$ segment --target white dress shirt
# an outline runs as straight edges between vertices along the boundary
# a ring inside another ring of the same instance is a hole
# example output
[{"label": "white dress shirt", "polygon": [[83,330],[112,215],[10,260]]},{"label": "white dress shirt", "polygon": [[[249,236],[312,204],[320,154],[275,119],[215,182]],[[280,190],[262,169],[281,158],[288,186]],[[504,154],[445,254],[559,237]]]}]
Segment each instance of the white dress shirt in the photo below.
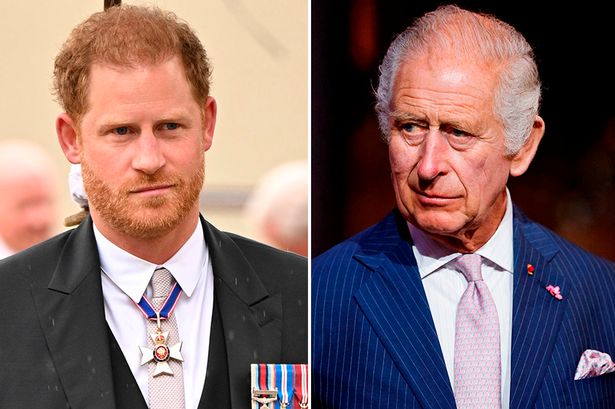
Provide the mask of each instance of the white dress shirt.
[{"label": "white dress shirt", "polygon": [[15,253],[12,250],[11,251],[0,236],[0,259],[3,259]]},{"label": "white dress shirt", "polygon": [[[444,358],[451,385],[454,389],[454,363],[455,321],[457,306],[467,286],[467,281],[461,273],[453,269],[449,263],[462,254],[452,252],[428,237],[425,233],[408,223],[411,235],[414,242],[413,250],[427,298]],[[513,227],[512,204],[508,190],[505,215],[493,236],[476,253],[483,257],[482,272],[483,278],[493,297],[498,313],[500,327],[502,382],[502,409],[509,409],[511,373],[512,303],[513,295]]]},{"label": "white dress shirt", "polygon": [[199,221],[192,235],[174,256],[162,265],[156,265],[136,257],[113,244],[94,225],[94,233],[96,238],[102,270],[102,287],[106,320],[120,347],[146,401],[148,403],[148,365],[140,366],[141,354],[139,346],[147,346],[147,333],[146,320],[135,304],[139,302],[145,291],[151,298],[151,288],[150,281],[156,267],[164,267],[169,270],[183,291],[174,312],[178,326],[179,337],[182,342],[183,372],[186,409],[197,408],[204,386],[208,357],[209,343],[213,306],[213,270],[204,238],[202,225]]}]

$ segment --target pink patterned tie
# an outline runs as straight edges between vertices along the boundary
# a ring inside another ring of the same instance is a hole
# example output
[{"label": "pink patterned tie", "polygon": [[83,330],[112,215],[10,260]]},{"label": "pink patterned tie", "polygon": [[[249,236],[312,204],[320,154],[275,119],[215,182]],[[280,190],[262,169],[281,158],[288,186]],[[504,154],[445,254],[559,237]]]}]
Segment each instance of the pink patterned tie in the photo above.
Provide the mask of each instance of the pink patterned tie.
[{"label": "pink patterned tie", "polygon": [[456,259],[456,267],[468,281],[468,285],[458,304],[456,322],[454,366],[455,382],[455,396],[458,409],[484,409],[501,408],[501,366],[499,321],[496,307],[490,292],[482,277],[481,270],[481,256],[477,254],[465,254]]}]

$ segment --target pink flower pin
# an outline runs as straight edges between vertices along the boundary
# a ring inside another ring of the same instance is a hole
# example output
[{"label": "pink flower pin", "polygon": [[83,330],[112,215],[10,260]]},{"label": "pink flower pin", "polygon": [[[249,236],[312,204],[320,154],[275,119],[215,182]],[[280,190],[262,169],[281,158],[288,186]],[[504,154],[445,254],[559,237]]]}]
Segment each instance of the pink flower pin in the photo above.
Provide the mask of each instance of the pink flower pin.
[{"label": "pink flower pin", "polygon": [[561,294],[560,293],[560,288],[559,286],[547,285],[546,288],[552,296],[558,300],[562,300],[563,298]]}]

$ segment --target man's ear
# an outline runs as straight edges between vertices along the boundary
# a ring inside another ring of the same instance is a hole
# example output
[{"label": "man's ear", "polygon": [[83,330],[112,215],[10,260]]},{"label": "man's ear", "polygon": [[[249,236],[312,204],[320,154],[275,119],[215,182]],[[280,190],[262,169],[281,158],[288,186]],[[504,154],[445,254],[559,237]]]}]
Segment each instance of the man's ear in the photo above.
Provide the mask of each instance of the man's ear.
[{"label": "man's ear", "polygon": [[212,144],[216,121],[217,111],[217,105],[215,99],[209,95],[203,107],[203,145],[204,151],[209,150]]},{"label": "man's ear", "polygon": [[67,158],[70,163],[77,164],[81,161],[80,155],[81,151],[81,147],[78,140],[77,126],[71,117],[69,117],[67,113],[61,113],[56,120],[56,131],[58,140],[66,158]]},{"label": "man's ear", "polygon": [[530,134],[523,146],[512,158],[510,172],[511,176],[520,176],[527,170],[537,151],[540,142],[545,132],[545,124],[543,119],[538,114],[535,118]]}]

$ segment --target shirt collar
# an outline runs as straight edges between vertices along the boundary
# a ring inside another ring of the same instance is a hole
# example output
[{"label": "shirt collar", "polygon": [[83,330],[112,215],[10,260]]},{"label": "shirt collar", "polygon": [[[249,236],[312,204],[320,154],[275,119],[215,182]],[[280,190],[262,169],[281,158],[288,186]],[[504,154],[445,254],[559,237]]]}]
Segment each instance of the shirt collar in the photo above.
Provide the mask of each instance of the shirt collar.
[{"label": "shirt collar", "polygon": [[12,251],[6,244],[0,236],[0,259],[7,257],[15,253]]},{"label": "shirt collar", "polygon": [[[506,189],[507,197],[506,208],[504,216],[498,227],[493,235],[476,253],[488,260],[498,268],[512,274],[513,270],[513,213],[510,192]],[[449,262],[461,255],[461,253],[453,252],[431,238],[427,234],[410,223],[407,222],[413,242],[413,250],[421,278],[424,278],[442,267]]]},{"label": "shirt collar", "polygon": [[201,277],[207,277],[204,273],[208,260],[208,252],[204,237],[202,225],[200,220],[191,236],[175,255],[162,265],[156,265],[133,255],[122,249],[110,241],[94,226],[94,234],[96,239],[100,260],[101,268],[106,275],[127,295],[137,304],[145,292],[155,269],[159,267],[164,267],[169,270],[182,289],[186,296],[190,297]]}]

